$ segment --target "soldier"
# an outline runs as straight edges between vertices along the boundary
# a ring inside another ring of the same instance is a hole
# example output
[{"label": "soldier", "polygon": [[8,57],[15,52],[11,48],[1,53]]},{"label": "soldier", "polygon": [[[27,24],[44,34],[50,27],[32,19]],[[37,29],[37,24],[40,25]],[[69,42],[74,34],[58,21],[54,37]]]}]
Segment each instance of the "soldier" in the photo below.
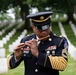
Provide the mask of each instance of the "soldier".
[{"label": "soldier", "polygon": [[19,45],[15,48],[13,53],[8,57],[8,67],[12,69],[17,67],[22,61],[24,61],[25,71],[24,75],[59,75],[59,71],[61,71],[65,70],[66,66],[67,68],[68,59],[67,55],[68,51],[68,43],[66,38],[62,36],[63,37],[61,37],[54,35],[50,29],[51,21],[50,15],[52,15],[52,12],[39,12],[39,13],[28,15],[27,18],[31,19],[32,23],[32,25],[31,26],[34,32],[34,34],[32,34],[23,38],[22,39]]}]

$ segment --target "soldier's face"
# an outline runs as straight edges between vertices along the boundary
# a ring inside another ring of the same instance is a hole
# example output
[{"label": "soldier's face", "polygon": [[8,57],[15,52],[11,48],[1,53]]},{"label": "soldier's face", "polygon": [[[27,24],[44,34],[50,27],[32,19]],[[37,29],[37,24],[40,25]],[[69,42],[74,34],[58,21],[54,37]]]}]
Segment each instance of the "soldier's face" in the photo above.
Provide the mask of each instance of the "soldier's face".
[{"label": "soldier's face", "polygon": [[47,29],[43,31],[42,30],[38,30],[35,26],[32,26],[32,28],[35,34],[40,38],[44,37],[50,34],[50,28]]}]

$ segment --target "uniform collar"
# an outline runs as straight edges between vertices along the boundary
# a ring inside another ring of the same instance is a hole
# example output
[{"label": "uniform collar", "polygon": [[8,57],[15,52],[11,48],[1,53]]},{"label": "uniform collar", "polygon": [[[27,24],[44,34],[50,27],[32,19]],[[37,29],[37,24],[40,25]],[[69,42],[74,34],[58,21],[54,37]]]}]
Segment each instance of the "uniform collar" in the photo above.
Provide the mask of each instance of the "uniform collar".
[{"label": "uniform collar", "polygon": [[50,33],[50,37],[53,41],[54,35],[51,31]]},{"label": "uniform collar", "polygon": [[[49,35],[51,36],[49,38],[53,40],[54,36],[54,35],[51,31]],[[39,40],[37,39],[39,39],[37,35],[35,33],[35,39]]]},{"label": "uniform collar", "polygon": [[37,44],[38,46],[39,44],[41,42],[37,40],[39,39],[37,35],[36,36],[36,40],[38,41]]}]

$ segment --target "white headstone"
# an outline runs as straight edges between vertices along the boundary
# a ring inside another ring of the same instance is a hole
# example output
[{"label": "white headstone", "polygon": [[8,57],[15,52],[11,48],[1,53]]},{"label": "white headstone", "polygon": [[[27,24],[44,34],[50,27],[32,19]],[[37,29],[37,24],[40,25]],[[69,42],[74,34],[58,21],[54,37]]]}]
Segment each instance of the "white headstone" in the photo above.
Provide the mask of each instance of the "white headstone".
[{"label": "white headstone", "polygon": [[0,58],[5,57],[5,49],[4,48],[0,48]]},{"label": "white headstone", "polygon": [[8,71],[7,60],[6,58],[0,58],[0,74],[7,73]]}]

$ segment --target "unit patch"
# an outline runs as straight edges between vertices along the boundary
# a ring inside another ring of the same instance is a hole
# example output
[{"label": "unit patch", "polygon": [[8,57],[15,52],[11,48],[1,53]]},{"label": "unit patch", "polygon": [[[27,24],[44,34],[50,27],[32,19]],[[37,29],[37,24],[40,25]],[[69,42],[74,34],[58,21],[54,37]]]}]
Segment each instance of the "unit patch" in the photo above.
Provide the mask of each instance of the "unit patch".
[{"label": "unit patch", "polygon": [[55,46],[50,46],[45,50],[56,50],[57,47]]},{"label": "unit patch", "polygon": [[62,52],[62,56],[66,58],[67,58],[68,53],[66,49],[63,49]]},{"label": "unit patch", "polygon": [[55,46],[50,46],[51,50],[56,50],[57,47]]},{"label": "unit patch", "polygon": [[66,40],[64,43],[64,48],[67,49],[68,49],[68,42]]}]

